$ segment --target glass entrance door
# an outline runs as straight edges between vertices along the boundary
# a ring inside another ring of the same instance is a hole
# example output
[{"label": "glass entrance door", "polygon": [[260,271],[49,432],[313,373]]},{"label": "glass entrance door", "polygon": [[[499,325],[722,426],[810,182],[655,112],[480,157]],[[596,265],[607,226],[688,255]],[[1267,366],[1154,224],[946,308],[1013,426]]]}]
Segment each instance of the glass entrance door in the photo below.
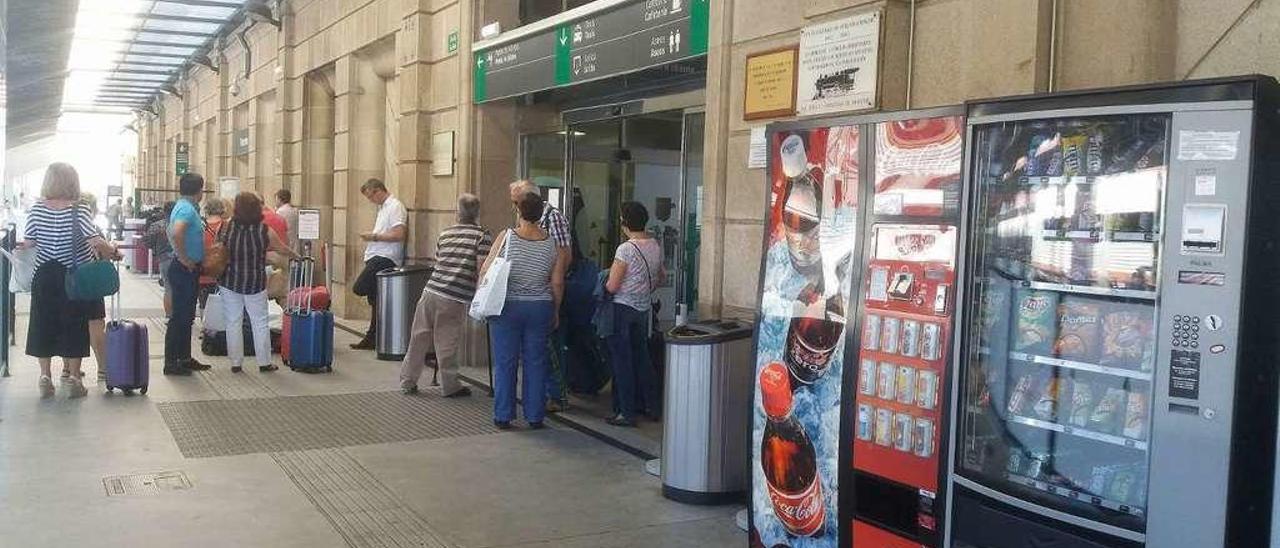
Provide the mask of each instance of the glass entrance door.
[{"label": "glass entrance door", "polygon": [[659,317],[662,322],[673,323],[679,303],[691,305],[695,296],[690,275],[696,276],[697,227],[700,223],[702,114],[670,111],[577,124],[569,128],[569,199],[566,203],[581,255],[603,269],[608,269],[622,238],[619,216],[620,205],[626,201],[639,201],[649,212],[648,232],[662,244],[666,277],[656,292],[656,299],[661,303]]}]

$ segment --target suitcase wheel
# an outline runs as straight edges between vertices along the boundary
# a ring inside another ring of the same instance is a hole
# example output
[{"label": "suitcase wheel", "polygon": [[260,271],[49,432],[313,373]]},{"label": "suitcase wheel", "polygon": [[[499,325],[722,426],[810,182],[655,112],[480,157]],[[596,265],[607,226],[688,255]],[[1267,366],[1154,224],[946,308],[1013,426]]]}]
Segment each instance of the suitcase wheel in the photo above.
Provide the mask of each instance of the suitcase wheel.
[{"label": "suitcase wheel", "polygon": [[126,389],[122,389],[124,395],[127,396],[133,396],[134,394],[134,390],[129,388],[124,388]]},{"label": "suitcase wheel", "polygon": [[113,393],[113,388],[115,387],[110,386],[106,386],[106,393],[110,394]]},{"label": "suitcase wheel", "polygon": [[140,388],[139,392],[144,395],[147,394],[148,390],[148,385],[144,385]]}]

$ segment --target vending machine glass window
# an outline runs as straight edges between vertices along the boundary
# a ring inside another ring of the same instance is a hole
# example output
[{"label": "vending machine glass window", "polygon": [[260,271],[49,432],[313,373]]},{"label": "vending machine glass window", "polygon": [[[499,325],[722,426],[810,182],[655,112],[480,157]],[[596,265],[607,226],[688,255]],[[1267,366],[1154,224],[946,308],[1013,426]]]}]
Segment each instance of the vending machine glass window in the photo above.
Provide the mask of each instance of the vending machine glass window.
[{"label": "vending machine glass window", "polygon": [[961,476],[1014,497],[1093,521],[1140,532],[1145,531],[1151,398],[1156,347],[1158,268],[1169,127],[1168,115],[1135,115],[995,123],[975,127],[972,172],[976,193],[971,225],[971,300],[978,311],[962,352],[956,470]]}]

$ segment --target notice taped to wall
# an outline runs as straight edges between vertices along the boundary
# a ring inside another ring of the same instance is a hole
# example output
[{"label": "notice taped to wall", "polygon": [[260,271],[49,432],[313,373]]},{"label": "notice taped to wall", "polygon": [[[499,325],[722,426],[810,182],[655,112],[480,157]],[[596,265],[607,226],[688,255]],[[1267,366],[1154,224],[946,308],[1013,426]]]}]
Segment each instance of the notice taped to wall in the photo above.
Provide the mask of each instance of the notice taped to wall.
[{"label": "notice taped to wall", "polygon": [[799,57],[797,114],[801,116],[870,109],[877,107],[878,53],[880,29],[880,11],[875,11],[805,27],[801,35]]}]

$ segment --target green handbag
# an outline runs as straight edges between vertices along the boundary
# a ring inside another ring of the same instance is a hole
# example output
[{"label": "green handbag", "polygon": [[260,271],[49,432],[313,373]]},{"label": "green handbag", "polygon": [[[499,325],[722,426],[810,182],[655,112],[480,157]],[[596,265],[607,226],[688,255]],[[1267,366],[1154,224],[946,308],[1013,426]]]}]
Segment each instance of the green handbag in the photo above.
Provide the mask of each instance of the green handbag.
[{"label": "green handbag", "polygon": [[[104,298],[118,292],[120,284],[118,272],[112,262],[105,260],[95,260],[84,263],[74,265],[67,270],[65,278],[65,288],[68,299],[79,301],[90,301]],[[85,238],[77,226],[73,249],[77,251],[85,245]]]}]

